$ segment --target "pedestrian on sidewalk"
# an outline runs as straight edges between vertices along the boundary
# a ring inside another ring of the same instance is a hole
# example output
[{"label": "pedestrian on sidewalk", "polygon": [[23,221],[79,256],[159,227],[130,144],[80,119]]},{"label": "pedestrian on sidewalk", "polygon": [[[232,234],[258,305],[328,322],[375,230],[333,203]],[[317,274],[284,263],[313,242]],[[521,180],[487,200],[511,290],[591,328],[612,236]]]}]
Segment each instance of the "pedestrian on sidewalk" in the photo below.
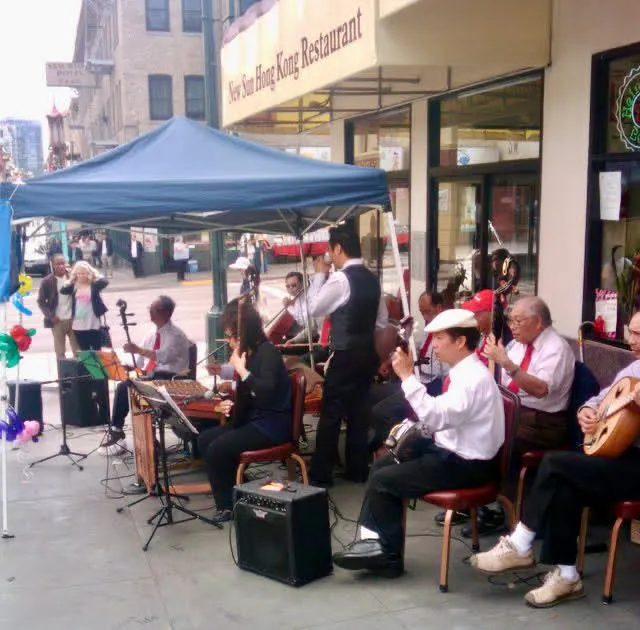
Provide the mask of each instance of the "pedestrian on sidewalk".
[{"label": "pedestrian on sidewalk", "polygon": [[103,268],[105,277],[109,278],[113,278],[113,241],[106,233],[101,236],[100,243],[100,249],[102,266]]},{"label": "pedestrian on sidewalk", "polygon": [[142,276],[143,268],[142,266],[143,262],[143,248],[142,244],[138,239],[136,235],[132,235],[131,245],[130,252],[131,260],[134,276],[137,278]]},{"label": "pedestrian on sidewalk", "polygon": [[57,360],[64,359],[66,355],[66,344],[67,338],[71,349],[74,354],[79,348],[72,326],[73,321],[72,310],[72,299],[70,295],[60,293],[61,289],[69,279],[69,267],[64,256],[60,254],[55,254],[51,261],[53,272],[45,277],[42,281],[39,289],[37,303],[44,316],[44,326],[51,329],[54,341],[54,348]]},{"label": "pedestrian on sidewalk", "polygon": [[189,249],[188,245],[184,243],[182,236],[176,236],[174,240],[173,249],[173,256],[177,272],[177,281],[184,281],[188,263],[189,255]]},{"label": "pedestrian on sidewalk", "polygon": [[101,318],[106,314],[107,308],[102,299],[100,293],[109,283],[90,265],[84,261],[77,262],[71,271],[69,280],[61,289],[61,294],[70,295],[72,299],[73,329],[81,350],[100,350],[102,346],[101,331]]}]

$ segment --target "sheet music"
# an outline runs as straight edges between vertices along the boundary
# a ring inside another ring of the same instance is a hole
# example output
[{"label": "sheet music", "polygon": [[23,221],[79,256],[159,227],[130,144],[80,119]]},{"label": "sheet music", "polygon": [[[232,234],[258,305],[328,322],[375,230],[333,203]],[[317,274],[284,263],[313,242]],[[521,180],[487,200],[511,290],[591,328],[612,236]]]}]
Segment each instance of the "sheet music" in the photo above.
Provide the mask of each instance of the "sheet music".
[{"label": "sheet music", "polygon": [[171,408],[174,413],[194,434],[198,435],[199,431],[191,422],[183,412],[176,404],[166,389],[164,385],[160,387],[155,389],[160,393],[161,396]]}]

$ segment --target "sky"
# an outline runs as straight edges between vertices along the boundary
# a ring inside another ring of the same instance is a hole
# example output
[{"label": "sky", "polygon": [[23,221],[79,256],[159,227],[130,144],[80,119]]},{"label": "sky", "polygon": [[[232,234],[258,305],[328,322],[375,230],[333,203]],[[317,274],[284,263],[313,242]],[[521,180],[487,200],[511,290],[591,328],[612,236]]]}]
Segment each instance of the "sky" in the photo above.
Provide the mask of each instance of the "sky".
[{"label": "sky", "polygon": [[63,112],[68,106],[71,92],[68,88],[47,88],[45,81],[45,62],[71,61],[75,43],[75,34],[82,0],[0,0],[0,39],[2,43],[0,69],[0,119],[9,116],[37,120],[43,122],[44,142],[46,151],[48,131],[45,117],[54,104]]}]

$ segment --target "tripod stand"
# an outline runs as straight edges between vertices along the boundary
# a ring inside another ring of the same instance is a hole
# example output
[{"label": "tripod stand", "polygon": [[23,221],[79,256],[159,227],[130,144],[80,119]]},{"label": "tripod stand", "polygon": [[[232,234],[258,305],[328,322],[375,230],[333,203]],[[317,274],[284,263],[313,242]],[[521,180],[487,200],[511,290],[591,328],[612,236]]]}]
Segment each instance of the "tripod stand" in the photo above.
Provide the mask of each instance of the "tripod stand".
[{"label": "tripod stand", "polygon": [[[146,522],[151,525],[155,522],[154,527],[147,541],[142,548],[146,552],[157,531],[161,527],[196,520],[215,526],[219,529],[223,529],[222,525],[211,520],[175,502],[175,498],[182,498],[171,492],[171,488],[165,438],[165,428],[167,423],[174,427],[183,430],[187,429],[195,434],[197,430],[165,391],[157,389],[150,383],[135,381],[131,385],[147,404],[152,412],[153,421],[158,431],[158,440],[159,458],[163,480],[158,484],[159,478],[157,467],[159,462],[156,457],[156,483],[162,507]],[[180,520],[174,520],[174,510],[188,516]],[[135,501],[131,505],[138,503],[147,498],[147,496]]]},{"label": "tripod stand", "polygon": [[[67,442],[67,428],[65,415],[61,414],[62,443],[57,453],[32,462],[28,465],[30,469],[37,464],[45,462],[61,456],[65,456],[70,460],[71,464],[82,471],[84,467],[78,463],[87,458],[93,451],[85,454],[72,451]],[[60,383],[62,387],[66,381],[92,378],[92,375],[80,375],[82,376],[70,377],[49,382],[55,382]]]}]

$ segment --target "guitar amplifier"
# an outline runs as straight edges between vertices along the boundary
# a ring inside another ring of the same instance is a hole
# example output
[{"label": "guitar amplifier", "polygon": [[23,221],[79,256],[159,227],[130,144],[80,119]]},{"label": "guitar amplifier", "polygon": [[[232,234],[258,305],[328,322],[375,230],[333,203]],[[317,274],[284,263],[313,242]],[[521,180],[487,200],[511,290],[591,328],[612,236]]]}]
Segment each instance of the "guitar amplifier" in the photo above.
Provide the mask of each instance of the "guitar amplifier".
[{"label": "guitar amplifier", "polygon": [[61,359],[58,363],[58,373],[60,379],[67,379],[59,383],[60,409],[61,419],[68,425],[83,427],[99,426],[108,424],[109,418],[109,394],[107,381],[92,379],[82,362],[75,359]]},{"label": "guitar amplifier", "polygon": [[328,499],[326,490],[291,482],[269,482],[261,479],[238,486],[234,489],[235,508],[234,515],[239,567],[294,586],[299,586],[331,574],[332,568]]}]

